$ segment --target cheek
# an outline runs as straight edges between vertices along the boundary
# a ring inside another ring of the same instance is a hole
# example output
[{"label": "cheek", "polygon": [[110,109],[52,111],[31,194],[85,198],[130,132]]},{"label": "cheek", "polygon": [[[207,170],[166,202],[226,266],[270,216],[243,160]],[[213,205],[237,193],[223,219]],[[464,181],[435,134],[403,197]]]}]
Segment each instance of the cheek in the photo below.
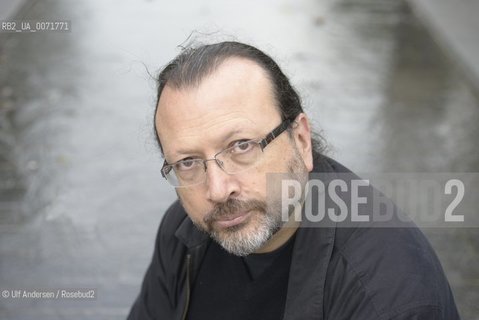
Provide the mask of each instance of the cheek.
[{"label": "cheek", "polygon": [[259,196],[264,199],[267,193],[268,180],[275,176],[275,173],[284,173],[288,172],[288,162],[291,156],[290,154],[291,150],[287,149],[281,149],[277,150],[266,150],[261,161],[258,162],[255,166],[243,174],[241,181],[244,187],[243,189],[247,195],[245,196],[252,195]]},{"label": "cheek", "polygon": [[268,175],[263,165],[252,168],[243,174],[242,178],[241,176],[242,193],[239,197],[245,199],[250,199],[252,198],[260,200],[265,198],[266,192],[267,179]]},{"label": "cheek", "polygon": [[283,173],[288,172],[288,163],[291,158],[292,154],[291,148],[278,148],[274,150],[265,150],[268,153],[264,154],[263,162],[261,160],[256,169],[257,169],[258,173],[266,177],[268,173]]}]

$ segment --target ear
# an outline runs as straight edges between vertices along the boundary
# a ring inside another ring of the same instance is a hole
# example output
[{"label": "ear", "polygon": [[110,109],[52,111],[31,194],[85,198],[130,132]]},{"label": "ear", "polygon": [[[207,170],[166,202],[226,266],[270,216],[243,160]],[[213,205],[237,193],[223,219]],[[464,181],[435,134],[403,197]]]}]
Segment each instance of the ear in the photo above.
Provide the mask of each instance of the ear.
[{"label": "ear", "polygon": [[313,170],[313,161],[311,136],[312,136],[309,120],[304,113],[300,113],[296,118],[293,124],[293,137],[295,141],[298,150],[303,159],[305,165],[309,172]]}]

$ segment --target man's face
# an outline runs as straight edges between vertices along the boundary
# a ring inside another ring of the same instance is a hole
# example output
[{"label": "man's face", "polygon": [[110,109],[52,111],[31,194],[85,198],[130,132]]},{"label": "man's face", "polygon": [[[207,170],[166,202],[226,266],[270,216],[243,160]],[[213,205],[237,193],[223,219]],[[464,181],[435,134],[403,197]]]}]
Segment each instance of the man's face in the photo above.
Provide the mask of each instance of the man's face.
[{"label": "man's face", "polygon": [[[185,89],[176,89],[166,86],[162,92],[155,121],[167,162],[172,163],[188,158],[212,159],[217,153],[241,140],[264,138],[270,131],[281,123],[281,115],[276,107],[270,82],[261,68],[253,62],[243,59],[233,58],[225,61],[213,73],[202,80],[199,86]],[[225,172],[212,160],[207,163],[206,182],[195,186],[177,189],[178,196],[192,221],[201,229],[207,232],[229,252],[239,255],[247,255],[261,248],[282,225],[281,216],[281,193],[275,199],[267,198],[266,181],[267,173],[275,172],[282,173],[306,173],[312,170],[311,141],[307,119],[302,114],[293,132],[293,138],[284,132],[266,147],[258,161],[246,171],[232,175]]]}]

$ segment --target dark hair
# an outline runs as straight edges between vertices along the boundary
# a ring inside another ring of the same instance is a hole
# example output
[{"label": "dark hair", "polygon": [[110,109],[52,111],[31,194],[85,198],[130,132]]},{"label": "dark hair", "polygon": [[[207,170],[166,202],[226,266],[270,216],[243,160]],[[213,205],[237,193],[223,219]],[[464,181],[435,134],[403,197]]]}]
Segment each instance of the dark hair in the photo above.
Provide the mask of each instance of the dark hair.
[{"label": "dark hair", "polygon": [[[282,120],[290,119],[294,120],[300,113],[304,112],[300,97],[290,83],[287,77],[272,58],[260,50],[252,46],[238,42],[230,41],[185,48],[180,54],[166,65],[159,74],[157,81],[158,90],[155,111],[155,117],[157,111],[160,98],[163,90],[166,85],[179,89],[198,86],[202,80],[216,70],[219,65],[227,59],[235,57],[247,59],[256,63],[265,70],[268,77],[272,84],[273,92],[278,108],[281,114]],[[317,134],[313,134],[312,142],[313,146],[313,157],[317,160],[325,148],[323,138]],[[161,143],[156,128],[156,121],[154,122],[155,135],[162,151]]]}]

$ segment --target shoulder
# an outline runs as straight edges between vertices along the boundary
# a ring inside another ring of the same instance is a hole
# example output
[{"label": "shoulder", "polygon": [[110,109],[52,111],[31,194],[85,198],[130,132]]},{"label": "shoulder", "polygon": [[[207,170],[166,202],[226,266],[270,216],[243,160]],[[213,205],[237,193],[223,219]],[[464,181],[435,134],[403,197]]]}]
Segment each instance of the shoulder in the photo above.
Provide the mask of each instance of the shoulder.
[{"label": "shoulder", "polygon": [[[325,288],[325,302],[333,314],[354,314],[354,308],[359,308],[365,313],[370,315],[369,319],[403,319],[403,315],[412,313],[423,314],[431,313],[440,315],[433,319],[458,319],[457,311],[449,285],[436,254],[421,230],[412,222],[393,221],[392,223],[362,225],[336,228],[333,249],[327,273]],[[345,173],[355,176],[350,170],[332,159],[326,158],[321,163],[322,172]],[[350,311],[342,305],[338,310],[338,299],[349,301]],[[371,187],[368,196],[373,191]],[[355,318],[350,315],[345,318]]]},{"label": "shoulder", "polygon": [[186,218],[186,214],[182,208],[178,201],[175,201],[164,214],[158,230],[152,259],[143,280],[141,291],[137,299],[130,312],[128,319],[147,319],[163,317],[165,314],[167,318],[172,318],[177,304],[179,293],[181,293],[180,280],[182,267],[181,263],[185,248],[175,236],[176,231]]},{"label": "shoulder", "polygon": [[331,306],[339,295],[343,295],[343,290],[356,293],[351,298],[351,306],[368,309],[379,319],[402,319],[400,315],[415,312],[433,312],[439,315],[434,319],[457,319],[457,312],[449,286],[439,261],[429,243],[421,231],[416,227],[411,226],[402,228],[337,228],[336,233],[336,240],[328,271],[326,288],[328,292],[326,296]]}]

